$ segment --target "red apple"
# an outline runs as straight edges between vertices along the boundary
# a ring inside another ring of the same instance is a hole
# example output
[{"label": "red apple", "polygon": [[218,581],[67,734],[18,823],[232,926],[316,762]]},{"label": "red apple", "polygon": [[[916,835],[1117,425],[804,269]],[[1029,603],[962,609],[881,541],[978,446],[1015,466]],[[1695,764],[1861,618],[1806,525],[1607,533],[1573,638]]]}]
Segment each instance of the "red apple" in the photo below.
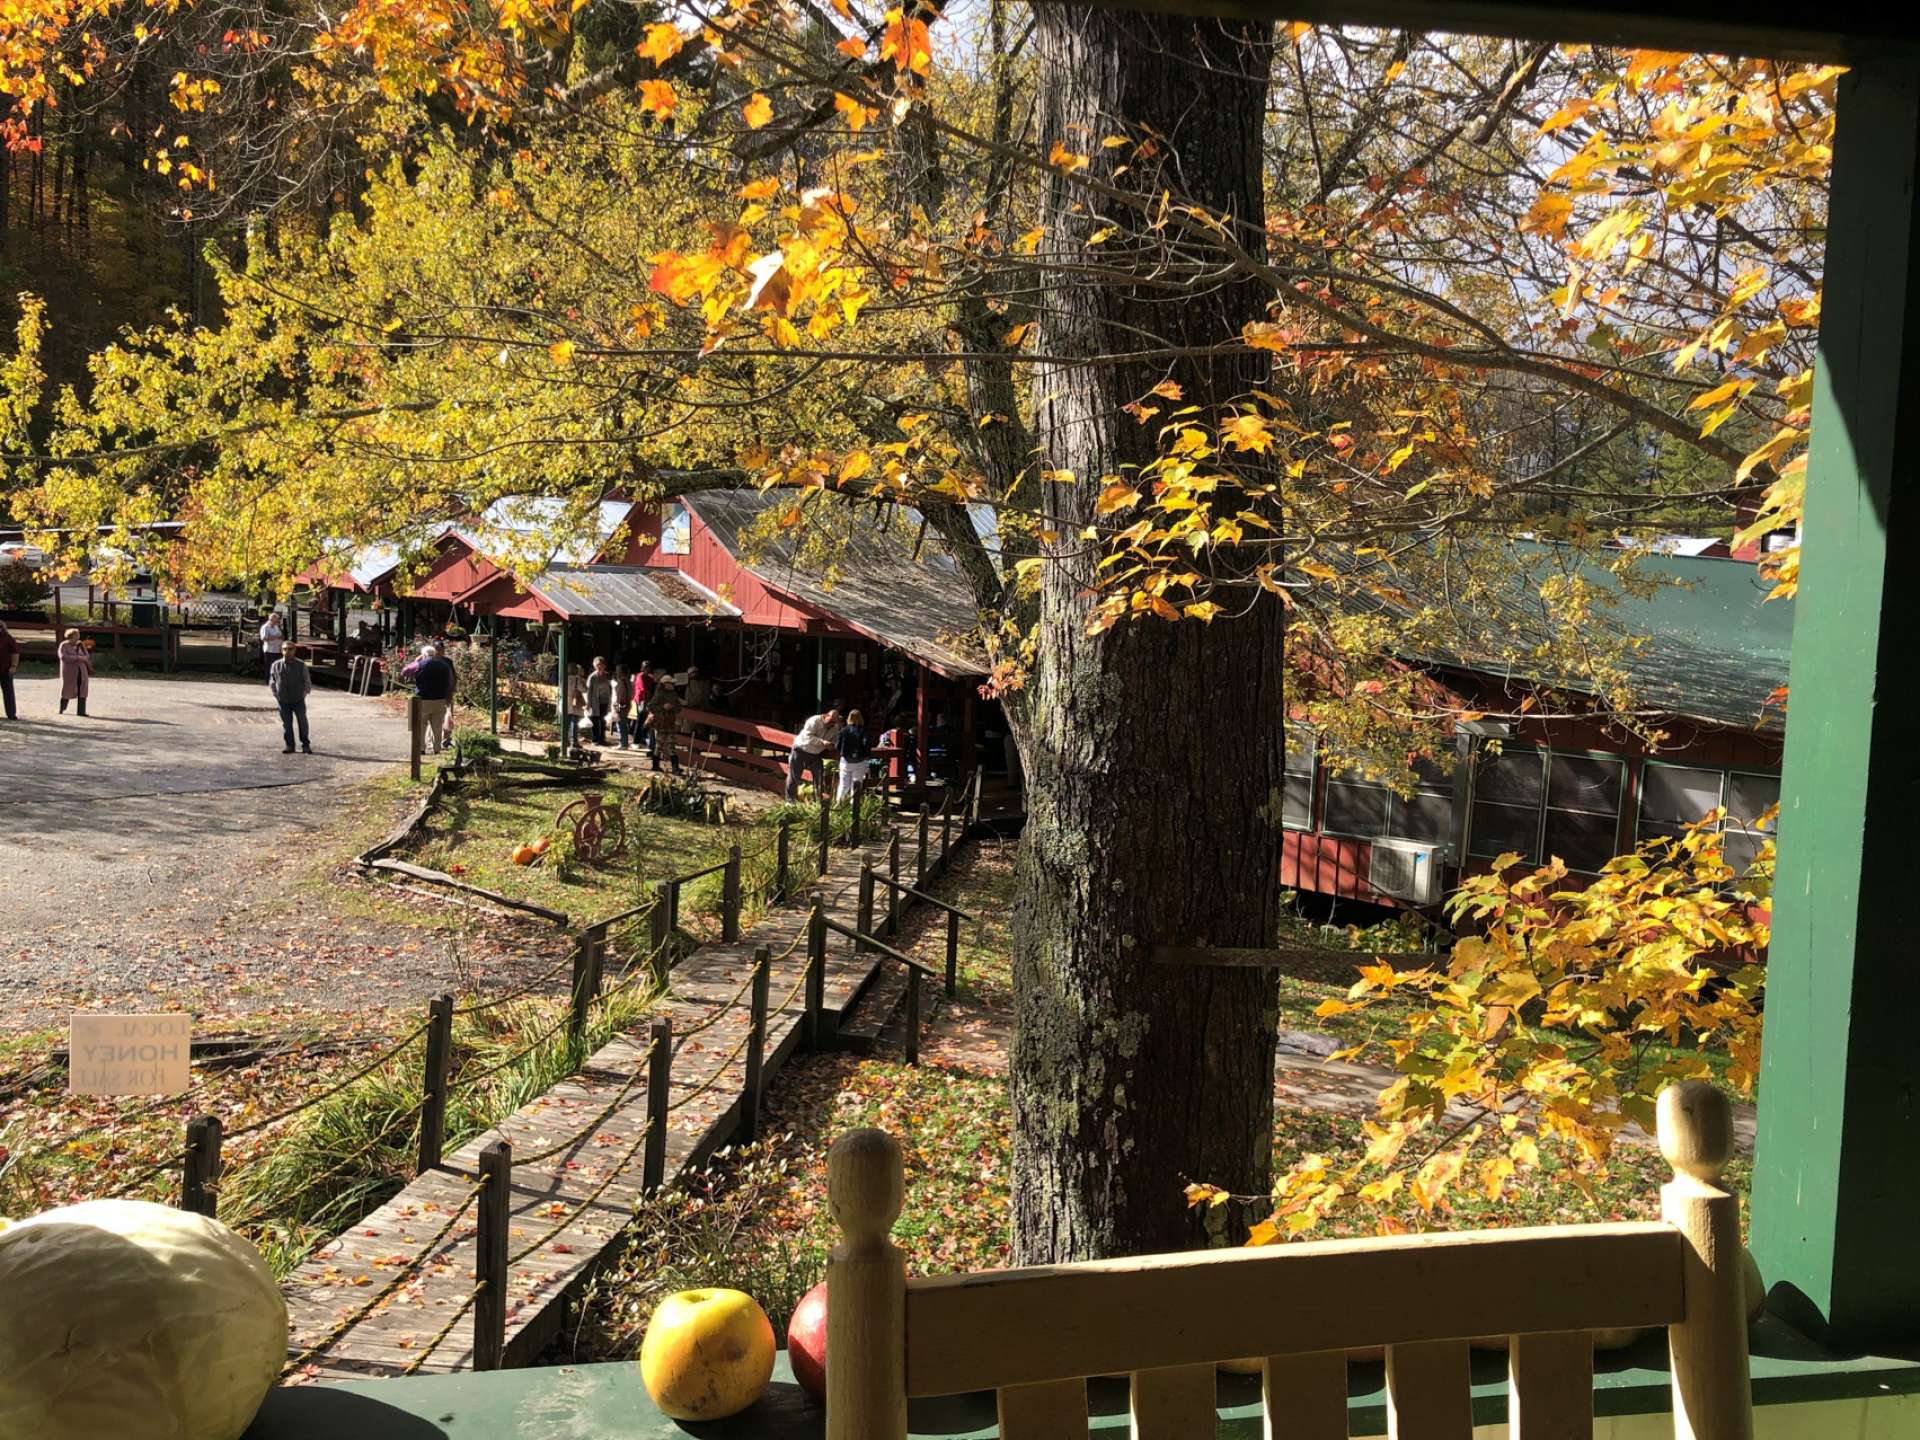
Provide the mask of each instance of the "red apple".
[{"label": "red apple", "polygon": [[827,1325],[827,1284],[823,1281],[807,1292],[794,1311],[788,1328],[787,1341],[790,1367],[796,1382],[817,1398],[824,1398],[826,1389]]}]

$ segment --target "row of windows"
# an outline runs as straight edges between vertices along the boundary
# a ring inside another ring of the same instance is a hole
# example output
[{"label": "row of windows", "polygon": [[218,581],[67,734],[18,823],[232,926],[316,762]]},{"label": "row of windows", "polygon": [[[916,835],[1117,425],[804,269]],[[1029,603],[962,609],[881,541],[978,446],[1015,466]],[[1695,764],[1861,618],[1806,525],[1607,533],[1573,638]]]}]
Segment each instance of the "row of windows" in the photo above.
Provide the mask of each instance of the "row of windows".
[{"label": "row of windows", "polygon": [[[1466,851],[1472,857],[1491,858],[1511,851],[1534,863],[1556,854],[1573,870],[1594,873],[1615,855],[1627,763],[1618,757],[1507,746],[1499,754],[1480,753],[1473,766]],[[1744,870],[1774,827],[1758,819],[1778,801],[1779,777],[1649,761],[1643,766],[1635,822],[1635,842],[1678,833],[1716,807],[1726,808],[1724,855],[1735,870]],[[1438,846],[1453,840],[1453,777],[1433,762],[1417,764],[1414,793],[1407,798],[1352,771],[1328,775],[1319,829],[1328,835],[1360,839],[1399,838]],[[1282,822],[1292,829],[1312,829],[1315,746],[1311,735],[1289,736]]]}]

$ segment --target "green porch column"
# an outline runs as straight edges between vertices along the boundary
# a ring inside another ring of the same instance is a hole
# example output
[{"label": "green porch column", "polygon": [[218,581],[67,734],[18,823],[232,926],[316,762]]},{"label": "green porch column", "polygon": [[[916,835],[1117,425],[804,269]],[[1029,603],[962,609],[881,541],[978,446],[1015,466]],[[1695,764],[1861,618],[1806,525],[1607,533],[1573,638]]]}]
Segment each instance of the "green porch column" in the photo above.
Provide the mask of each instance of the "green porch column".
[{"label": "green porch column", "polygon": [[1912,570],[1920,550],[1920,275],[1914,272],[1916,156],[1920,132],[1920,60],[1897,47],[1883,47],[1841,81],[1800,593],[1796,608],[1757,1161],[1752,1204],[1752,1245],[1770,1285],[1790,1282],[1824,1314],[1837,1344],[1879,1344],[1920,1335],[1920,1246],[1912,1238],[1920,1166],[1915,1092],[1920,1091],[1920,966],[1913,866],[1915,800],[1920,799],[1919,686],[1913,654],[1920,604]]},{"label": "green porch column", "polygon": [[491,734],[498,735],[498,719],[499,682],[498,667],[499,616],[488,616],[489,652],[490,729]]}]

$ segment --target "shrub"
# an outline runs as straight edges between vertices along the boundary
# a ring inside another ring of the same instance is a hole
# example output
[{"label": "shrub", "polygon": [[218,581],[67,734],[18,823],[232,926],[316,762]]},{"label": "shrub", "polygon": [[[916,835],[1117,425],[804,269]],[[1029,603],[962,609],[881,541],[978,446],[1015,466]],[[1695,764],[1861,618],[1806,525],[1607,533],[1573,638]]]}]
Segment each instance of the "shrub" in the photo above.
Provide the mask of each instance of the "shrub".
[{"label": "shrub", "polygon": [[48,598],[49,588],[41,572],[24,560],[17,558],[0,564],[0,610],[13,611],[36,609]]}]

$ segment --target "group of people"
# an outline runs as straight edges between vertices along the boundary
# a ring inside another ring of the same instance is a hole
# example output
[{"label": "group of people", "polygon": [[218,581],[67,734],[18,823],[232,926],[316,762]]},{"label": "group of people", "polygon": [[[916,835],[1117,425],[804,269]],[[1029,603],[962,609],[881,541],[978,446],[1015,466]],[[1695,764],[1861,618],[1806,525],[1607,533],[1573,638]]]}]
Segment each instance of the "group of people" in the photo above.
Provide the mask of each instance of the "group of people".
[{"label": "group of people", "polygon": [[575,664],[569,668],[562,712],[563,746],[570,750],[578,747],[583,726],[596,745],[607,745],[610,730],[622,751],[643,743],[655,771],[661,768],[662,749],[673,772],[681,769],[676,741],[685,707],[702,708],[711,701],[712,685],[694,666],[687,673],[687,693],[683,700],[672,678],[644,660],[636,672],[597,655],[589,670]]},{"label": "group of people", "polygon": [[[860,709],[847,710],[837,699],[824,711],[809,717],[795,736],[789,757],[785,797],[790,802],[797,800],[800,785],[810,776],[818,790],[825,787],[825,757],[830,750],[838,759],[838,776],[835,795],[836,803],[845,803],[858,795],[875,761],[875,745]],[[881,737],[883,747],[889,740],[899,744],[897,729]]]},{"label": "group of people", "polygon": [[[71,705],[77,705],[77,716],[86,717],[93,665],[92,650],[78,628],[70,628],[64,632],[57,649],[60,685],[59,710],[64,715]],[[18,720],[15,680],[22,653],[21,644],[4,622],[0,622],[0,708],[8,721]]]}]

